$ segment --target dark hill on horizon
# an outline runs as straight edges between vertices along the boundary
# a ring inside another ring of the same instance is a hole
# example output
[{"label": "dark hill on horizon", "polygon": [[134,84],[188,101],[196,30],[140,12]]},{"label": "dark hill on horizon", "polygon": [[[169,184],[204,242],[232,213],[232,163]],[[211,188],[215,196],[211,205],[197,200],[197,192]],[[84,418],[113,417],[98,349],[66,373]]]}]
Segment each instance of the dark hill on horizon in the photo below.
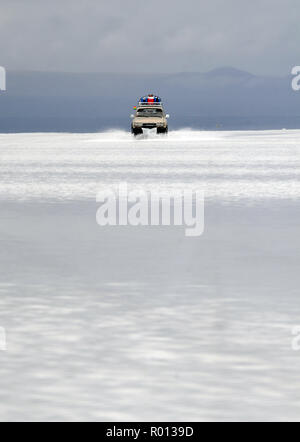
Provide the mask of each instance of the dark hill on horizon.
[{"label": "dark hill on horizon", "polygon": [[228,121],[241,120],[251,128],[300,127],[300,94],[293,91],[291,87],[291,76],[281,78],[257,76],[231,67],[225,67],[204,73],[148,74],[26,72],[7,71],[7,91],[0,95],[0,132],[23,131],[77,131],[81,132],[99,130],[112,127],[128,127],[130,114],[139,97],[149,92],[157,93],[162,97],[167,110],[171,115],[170,123],[177,127],[185,126],[206,128],[215,127],[215,123],[225,128],[235,128],[233,123],[228,127]]}]

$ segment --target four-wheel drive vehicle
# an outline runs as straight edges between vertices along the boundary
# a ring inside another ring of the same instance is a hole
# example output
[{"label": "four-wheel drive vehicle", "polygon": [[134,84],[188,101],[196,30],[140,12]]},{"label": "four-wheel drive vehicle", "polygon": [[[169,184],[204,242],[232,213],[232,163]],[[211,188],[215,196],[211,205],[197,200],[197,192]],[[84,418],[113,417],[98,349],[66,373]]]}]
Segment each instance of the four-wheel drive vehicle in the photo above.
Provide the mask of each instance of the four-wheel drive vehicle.
[{"label": "four-wheel drive vehicle", "polygon": [[154,104],[144,103],[140,102],[136,109],[136,113],[132,117],[131,131],[135,136],[143,133],[143,129],[152,129],[156,128],[158,134],[166,134],[168,131],[168,125],[167,118],[170,116],[165,114],[162,104]]}]

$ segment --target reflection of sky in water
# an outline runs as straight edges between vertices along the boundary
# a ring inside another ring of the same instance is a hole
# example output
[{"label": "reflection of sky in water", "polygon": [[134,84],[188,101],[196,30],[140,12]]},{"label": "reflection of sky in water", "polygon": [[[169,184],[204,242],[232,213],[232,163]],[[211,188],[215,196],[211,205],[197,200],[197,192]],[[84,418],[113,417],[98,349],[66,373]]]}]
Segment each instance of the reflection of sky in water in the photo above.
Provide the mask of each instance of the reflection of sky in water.
[{"label": "reflection of sky in water", "polygon": [[300,194],[300,185],[299,174],[300,162],[299,131],[231,132],[202,132],[182,130],[171,132],[168,137],[156,137],[151,133],[134,141],[131,135],[120,131],[95,134],[32,134],[0,135],[1,148],[0,161],[1,183],[0,198],[48,198],[77,199],[94,198],[97,191],[101,186],[126,180],[134,186],[142,185],[149,189],[158,188],[162,189],[185,188],[198,186],[205,190],[207,198],[233,199],[248,198],[298,198]]},{"label": "reflection of sky in water", "polygon": [[[7,335],[7,352],[0,352],[0,420],[81,420],[273,420],[300,420],[300,391],[298,387],[300,354],[291,350],[291,329],[300,322],[299,285],[299,186],[297,177],[299,160],[298,132],[242,133],[207,133],[179,131],[164,139],[133,140],[123,132],[93,135],[0,135],[1,208],[0,217],[0,326],[5,327]],[[173,188],[179,185],[205,185],[210,199],[206,205],[206,227],[201,238],[186,238],[182,227],[100,228],[95,221],[96,208],[95,195],[99,183],[114,183],[123,180],[151,187]],[[64,197],[78,201],[62,202]]]}]

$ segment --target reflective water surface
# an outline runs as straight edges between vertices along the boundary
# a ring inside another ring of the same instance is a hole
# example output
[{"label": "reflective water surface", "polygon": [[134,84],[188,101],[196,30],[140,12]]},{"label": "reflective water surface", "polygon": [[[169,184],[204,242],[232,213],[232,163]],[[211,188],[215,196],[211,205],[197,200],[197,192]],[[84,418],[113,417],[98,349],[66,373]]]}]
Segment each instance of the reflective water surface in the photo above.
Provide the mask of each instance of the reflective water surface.
[{"label": "reflective water surface", "polygon": [[[7,351],[0,351],[0,420],[15,420],[300,420],[300,353],[292,349],[292,328],[300,323],[299,284],[299,213],[300,131],[248,132],[199,132],[183,130],[158,138],[150,133],[136,141],[122,131],[94,134],[36,134],[0,135],[0,326],[6,329]],[[121,181],[149,189],[200,188],[206,190],[205,234],[198,238],[186,238],[183,227],[99,227],[96,223],[96,194],[99,189]]]}]

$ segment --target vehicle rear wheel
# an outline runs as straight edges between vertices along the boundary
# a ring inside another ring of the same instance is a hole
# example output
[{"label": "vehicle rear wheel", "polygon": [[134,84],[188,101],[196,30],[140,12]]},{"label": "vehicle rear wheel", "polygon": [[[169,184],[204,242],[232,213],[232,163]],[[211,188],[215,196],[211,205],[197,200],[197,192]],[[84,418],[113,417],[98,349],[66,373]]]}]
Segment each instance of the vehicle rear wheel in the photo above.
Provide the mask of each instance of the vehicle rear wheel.
[{"label": "vehicle rear wheel", "polygon": [[143,132],[142,128],[133,128],[133,126],[131,126],[131,133],[135,136],[142,134],[143,134]]},{"label": "vehicle rear wheel", "polygon": [[167,134],[168,132],[168,127],[164,128],[157,128],[157,134]]}]

